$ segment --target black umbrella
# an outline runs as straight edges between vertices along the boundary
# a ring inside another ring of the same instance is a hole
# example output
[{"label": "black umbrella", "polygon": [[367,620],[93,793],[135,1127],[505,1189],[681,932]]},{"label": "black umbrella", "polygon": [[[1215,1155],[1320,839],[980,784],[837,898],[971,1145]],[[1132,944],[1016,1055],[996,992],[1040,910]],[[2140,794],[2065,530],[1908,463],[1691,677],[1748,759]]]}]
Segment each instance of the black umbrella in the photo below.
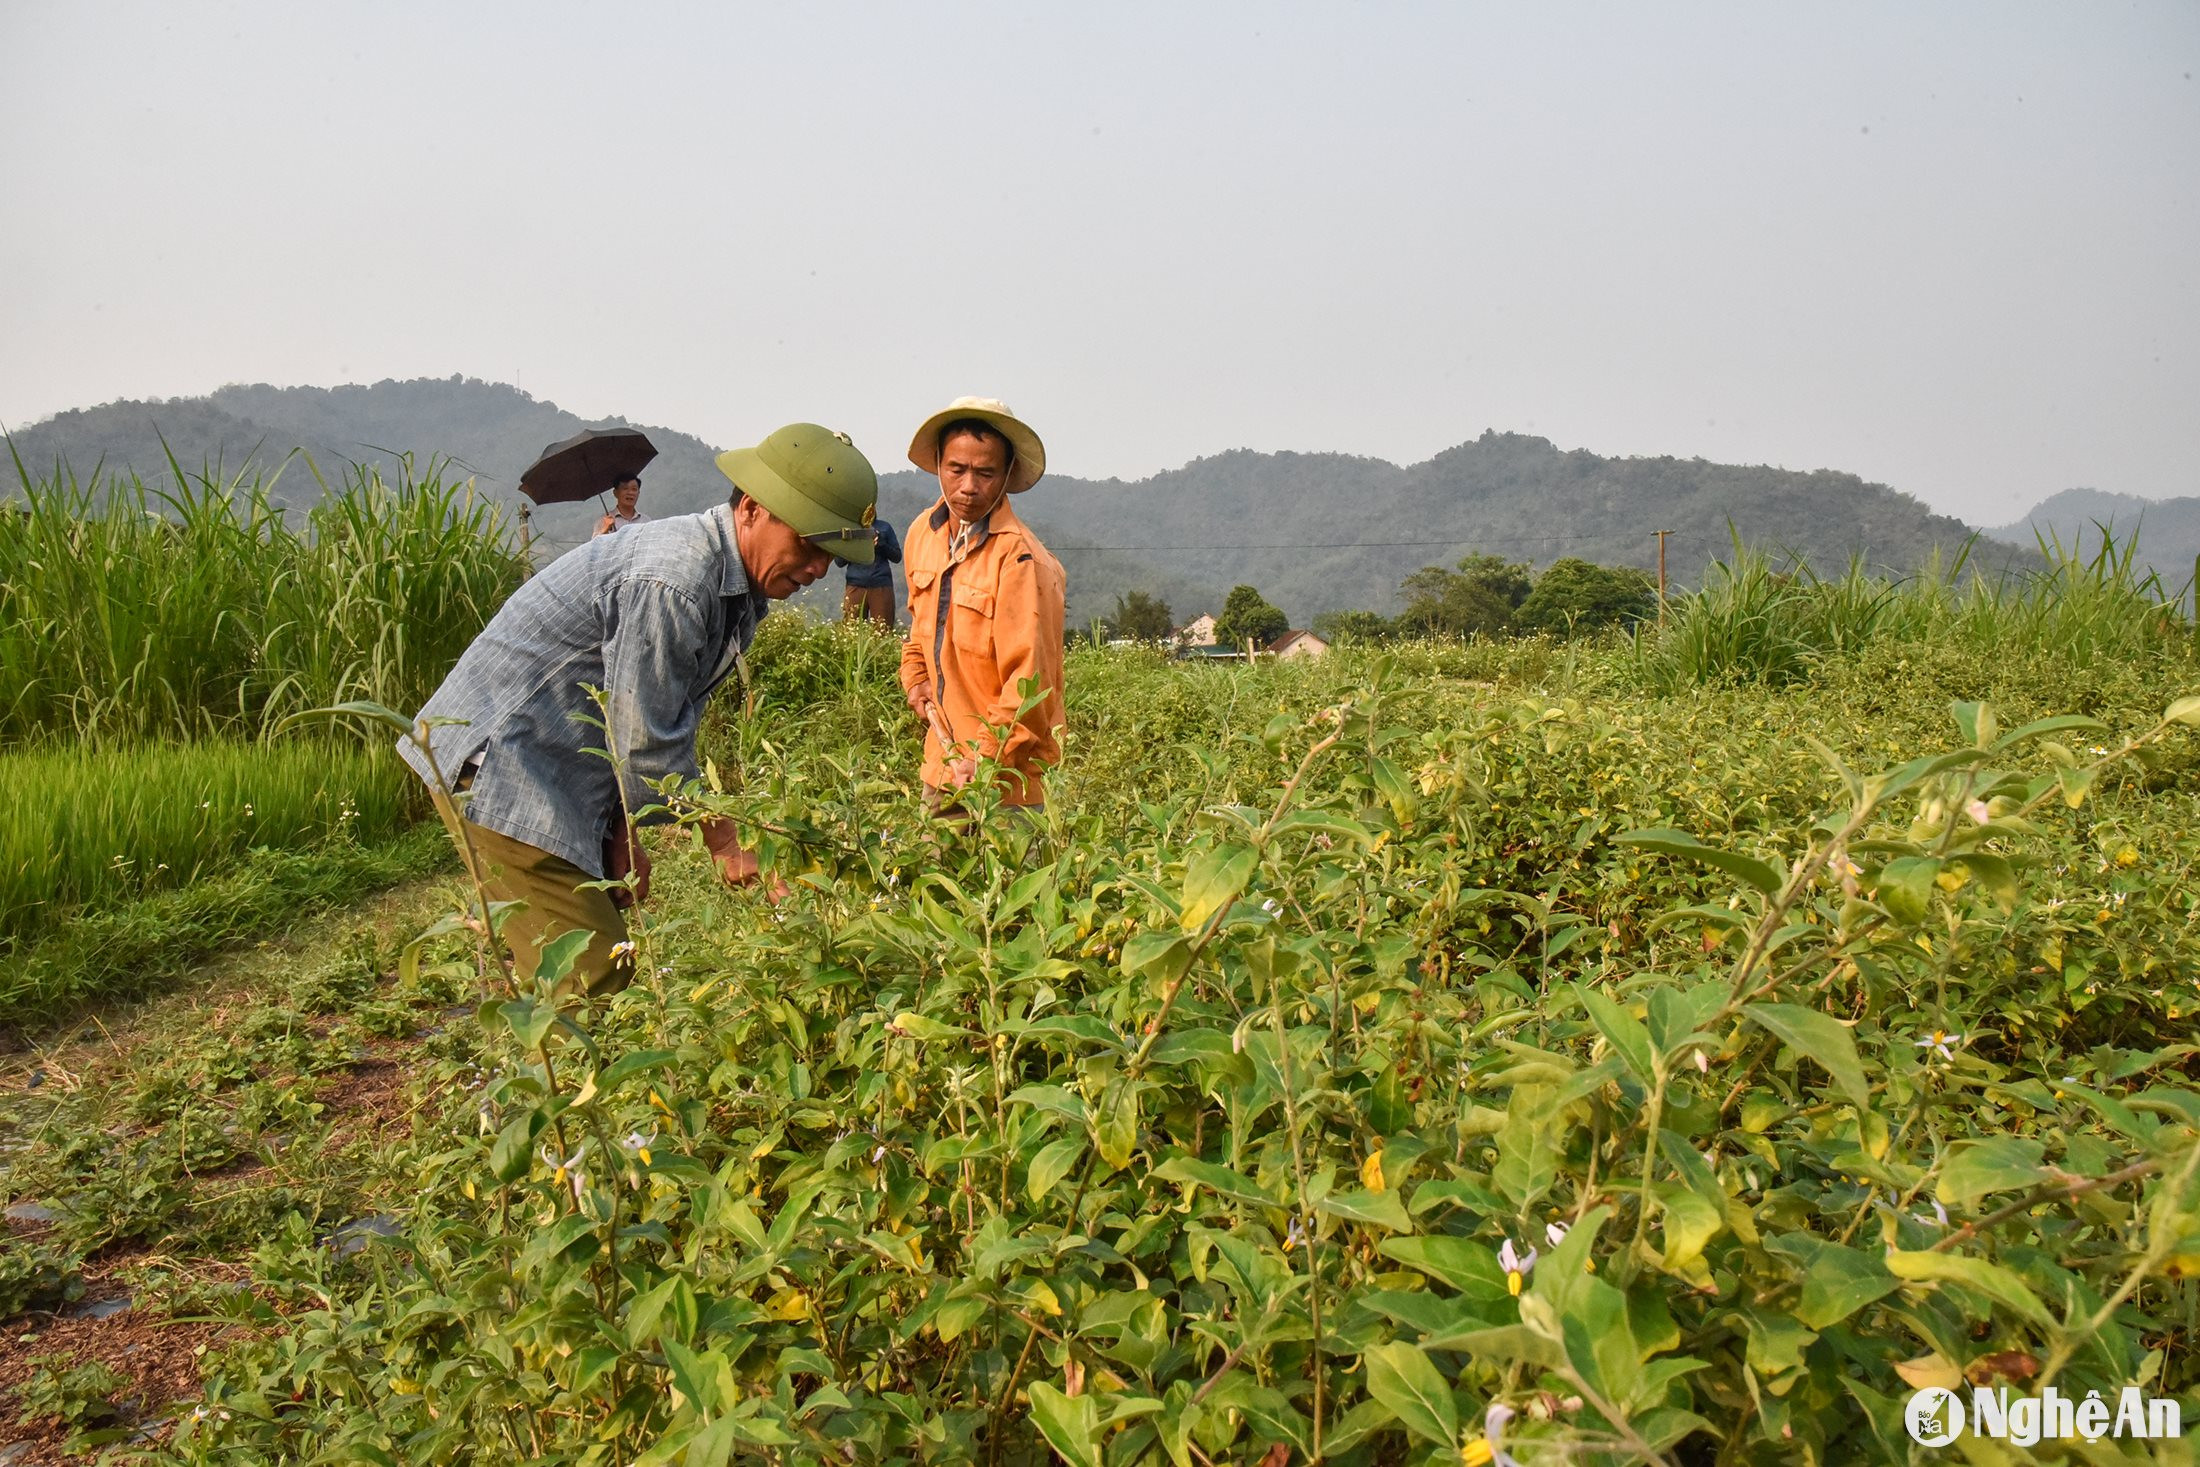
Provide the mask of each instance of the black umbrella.
[{"label": "black umbrella", "polygon": [[586,431],[545,448],[536,462],[521,475],[520,490],[538,504],[578,502],[600,494],[626,479],[635,477],[659,452],[642,432],[629,427]]}]

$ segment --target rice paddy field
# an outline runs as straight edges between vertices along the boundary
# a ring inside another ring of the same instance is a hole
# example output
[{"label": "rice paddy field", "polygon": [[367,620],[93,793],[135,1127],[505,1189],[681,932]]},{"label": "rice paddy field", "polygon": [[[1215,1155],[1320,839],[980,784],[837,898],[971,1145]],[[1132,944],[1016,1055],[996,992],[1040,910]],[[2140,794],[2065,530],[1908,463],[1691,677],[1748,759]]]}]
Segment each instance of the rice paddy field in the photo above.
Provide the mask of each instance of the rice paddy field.
[{"label": "rice paddy field", "polygon": [[[2189,1462],[2165,1426],[2200,1404],[2200,1076],[2190,1017],[2200,1005],[2200,656],[2178,599],[2113,550],[2010,579],[1818,577],[1741,554],[1656,626],[1622,638],[1345,646],[1319,662],[1217,668],[1096,647],[1069,656],[1069,733],[1043,822],[929,826],[890,636],[775,615],[757,642],[752,694],[714,709],[681,823],[721,813],[750,831],[784,890],[725,891],[685,829],[662,831],[632,990],[580,1008],[512,987],[463,916],[476,900],[447,867],[105,1016],[43,1029],[0,1067],[0,1184],[15,1220],[0,1252],[1,1372],[32,1460],[674,1463],[1766,1464],[1942,1461],[1905,1427],[1914,1391],[2101,1394],[2099,1440],[1969,1436],[1966,1461]],[[161,727],[179,740],[214,730],[196,712]],[[111,698],[44,702],[93,717]]]},{"label": "rice paddy field", "polygon": [[[137,991],[179,962],[281,925],[322,882],[309,868],[354,879],[421,868],[418,850],[391,864],[386,847],[425,810],[414,782],[389,750],[298,715],[358,696],[417,705],[519,578],[499,515],[432,464],[394,484],[358,470],[304,511],[279,507],[274,482],[177,473],[166,489],[128,480],[22,479],[21,497],[0,507],[0,1023],[32,1021],[83,1001]],[[189,892],[210,882],[228,891],[222,930],[209,930]],[[114,929],[139,934],[122,947],[92,935]],[[147,941],[165,925],[175,942]]]}]

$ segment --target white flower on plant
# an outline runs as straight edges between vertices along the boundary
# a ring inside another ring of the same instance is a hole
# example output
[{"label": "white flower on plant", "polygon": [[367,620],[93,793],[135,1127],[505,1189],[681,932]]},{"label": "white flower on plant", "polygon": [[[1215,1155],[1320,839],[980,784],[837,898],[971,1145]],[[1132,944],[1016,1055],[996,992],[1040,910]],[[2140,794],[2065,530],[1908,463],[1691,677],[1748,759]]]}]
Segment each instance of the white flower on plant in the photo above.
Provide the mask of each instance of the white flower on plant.
[{"label": "white flower on plant", "polygon": [[654,1131],[645,1137],[638,1130],[629,1133],[622,1143],[625,1150],[638,1157],[644,1166],[652,1165],[651,1147],[658,1136]]},{"label": "white flower on plant", "polygon": [[1502,1443],[1504,1430],[1518,1413],[1513,1408],[1500,1402],[1492,1402],[1485,1412],[1482,1435],[1469,1441],[1461,1448],[1460,1457],[1465,1467],[1519,1467],[1518,1461],[1504,1449]]},{"label": "white flower on plant", "polygon": [[1990,821],[1991,813],[1987,802],[1982,799],[1974,799],[1965,806],[1965,812],[1974,822],[1982,825]]},{"label": "white flower on plant", "polygon": [[553,1185],[563,1186],[569,1184],[577,1203],[581,1198],[585,1184],[584,1174],[580,1167],[588,1143],[584,1139],[569,1158],[559,1159],[552,1148],[545,1146],[538,1152],[542,1159],[553,1171]]},{"label": "white flower on plant", "polygon": [[632,959],[638,950],[636,943],[631,940],[622,940],[614,945],[610,952],[610,960],[615,963]]},{"label": "white flower on plant", "polygon": [[1521,1293],[1523,1281],[1533,1271],[1538,1255],[1537,1250],[1531,1246],[1524,1255],[1517,1252],[1511,1238],[1505,1238],[1498,1251],[1498,1260],[1507,1277],[1509,1292],[1516,1297]]},{"label": "white flower on plant", "polygon": [[1937,1028],[1928,1036],[1912,1042],[1916,1046],[1929,1052],[1924,1056],[1928,1061],[1936,1056],[1943,1061],[1953,1061],[1954,1049],[1965,1043],[1965,1037],[1962,1033],[1951,1034]]},{"label": "white flower on plant", "polygon": [[1949,1227],[1950,1221],[1945,1206],[1935,1199],[1931,1204],[1933,1210],[1934,1218],[1928,1218],[1921,1214],[1917,1215],[1917,1220],[1922,1223],[1934,1223],[1943,1228]]},{"label": "white flower on plant", "polygon": [[1693,1060],[1700,1073],[1708,1073],[1709,1065],[1708,1055],[1702,1049],[1696,1049],[1693,1054]]},{"label": "white flower on plant", "polygon": [[1555,1249],[1562,1244],[1570,1231],[1569,1225],[1563,1222],[1555,1221],[1547,1224],[1546,1231],[1547,1242]]}]

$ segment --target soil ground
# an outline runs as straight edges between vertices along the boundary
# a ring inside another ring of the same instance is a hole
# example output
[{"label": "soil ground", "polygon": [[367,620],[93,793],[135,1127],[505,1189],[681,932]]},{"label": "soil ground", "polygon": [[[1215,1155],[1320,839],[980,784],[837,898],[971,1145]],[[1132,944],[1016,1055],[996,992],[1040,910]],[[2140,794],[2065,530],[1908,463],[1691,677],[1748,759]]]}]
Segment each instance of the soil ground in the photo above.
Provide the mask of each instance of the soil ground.
[{"label": "soil ground", "polygon": [[[0,1467],[32,1467],[93,1460],[96,1455],[68,1451],[66,1430],[51,1422],[22,1423],[19,1391],[44,1357],[63,1356],[69,1366],[97,1360],[128,1379],[112,1398],[144,1433],[159,1435],[172,1418],[177,1404],[199,1394],[201,1358],[234,1327],[219,1322],[171,1316],[164,1308],[132,1302],[129,1279],[154,1266],[183,1283],[239,1283],[251,1275],[244,1257],[178,1257],[126,1246],[94,1255],[84,1264],[85,1295],[59,1314],[28,1313],[0,1326]],[[312,961],[340,935],[366,928],[401,941],[447,906],[448,883],[432,878],[408,884],[331,915],[300,936],[224,955],[157,998],[96,1012],[20,1052],[0,1057],[0,1093],[113,1084],[136,1051],[250,1006],[277,985],[275,977]],[[360,1061],[319,1078],[314,1098],[325,1107],[330,1147],[409,1127],[412,1110],[406,1096],[407,1058],[420,1039],[374,1040]],[[264,1158],[243,1156],[198,1180],[242,1187],[261,1185],[269,1167]],[[35,1218],[17,1217],[5,1224],[16,1235],[35,1237],[46,1226]]]}]

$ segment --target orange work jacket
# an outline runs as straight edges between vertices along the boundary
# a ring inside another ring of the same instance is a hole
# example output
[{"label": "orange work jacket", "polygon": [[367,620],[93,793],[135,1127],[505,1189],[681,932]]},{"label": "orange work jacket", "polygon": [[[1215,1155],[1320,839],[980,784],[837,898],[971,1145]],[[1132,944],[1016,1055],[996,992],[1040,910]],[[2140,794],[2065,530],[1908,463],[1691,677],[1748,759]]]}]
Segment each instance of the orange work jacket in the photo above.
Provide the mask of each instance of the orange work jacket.
[{"label": "orange work jacket", "polygon": [[[1059,760],[1063,721],[1063,638],[1066,578],[1060,565],[1003,499],[971,533],[959,559],[949,563],[954,521],[944,498],[912,524],[904,539],[910,625],[899,672],[905,694],[927,688],[958,751],[943,749],[936,727],[926,730],[923,779],[932,788],[948,787],[950,760],[976,753],[1003,765],[1003,800],[1010,805],[1032,805],[1044,800],[1037,772]],[[1034,678],[1046,696],[1019,719],[1020,682]]]}]

